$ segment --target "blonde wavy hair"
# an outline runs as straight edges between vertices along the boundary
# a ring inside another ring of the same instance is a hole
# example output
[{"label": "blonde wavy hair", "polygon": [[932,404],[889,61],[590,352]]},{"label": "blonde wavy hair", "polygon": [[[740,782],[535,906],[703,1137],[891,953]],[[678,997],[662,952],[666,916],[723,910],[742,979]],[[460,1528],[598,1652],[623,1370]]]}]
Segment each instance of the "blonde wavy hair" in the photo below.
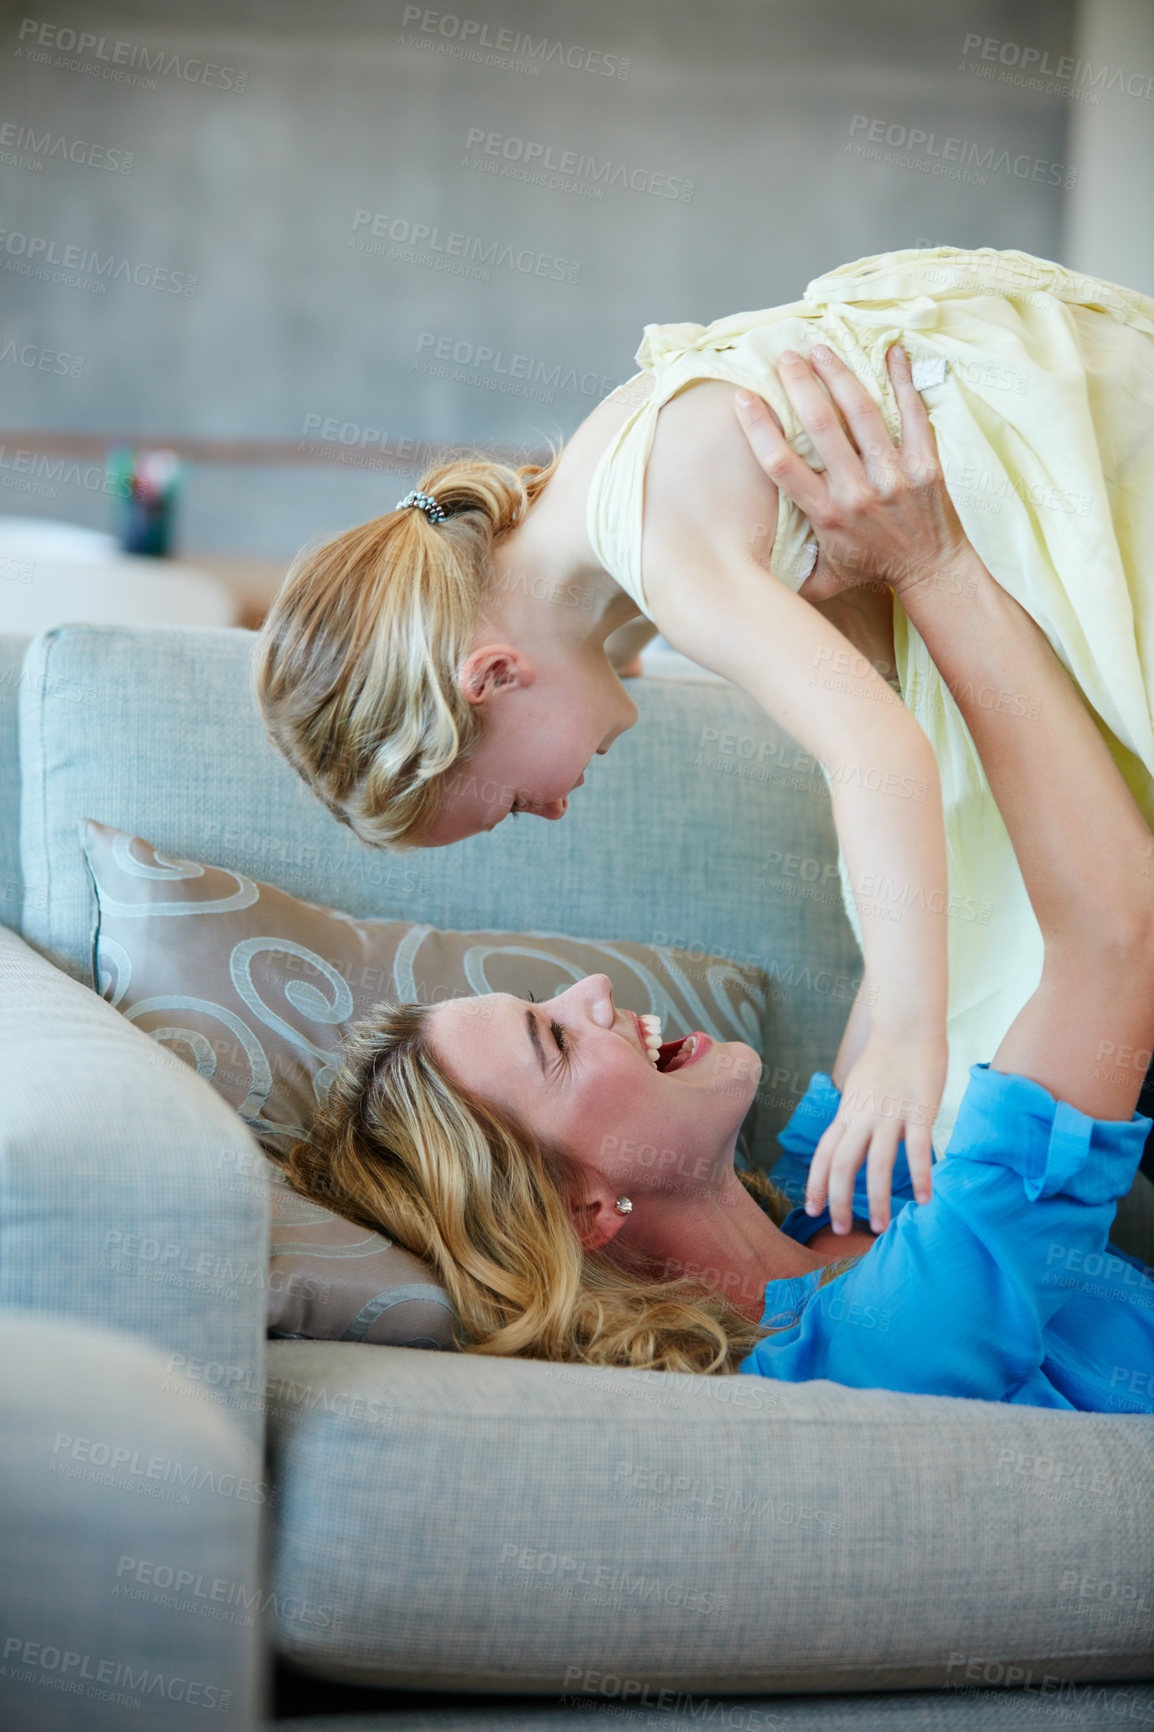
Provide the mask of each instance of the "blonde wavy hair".
[{"label": "blonde wavy hair", "polygon": [[539,495],[560,461],[561,446],[553,446],[549,463],[511,466],[474,451],[455,455],[428,469],[419,484],[447,513],[445,522],[433,523],[420,509],[393,510],[296,556],[258,636],[253,665],[253,686],[270,738],[331,812],[369,845],[399,849],[416,846],[439,806],[442,777],[476,746],[482,725],[476,707],[466,702],[458,683],[492,579],[491,551]]},{"label": "blonde wavy hair", "polygon": [[[453,1304],[459,1348],[472,1353],[643,1369],[730,1374],[768,1332],[739,1315],[715,1291],[691,1279],[658,1281],[600,1252],[582,1251],[569,1211],[570,1173],[563,1151],[542,1145],[510,1116],[498,1113],[448,1078],[426,1040],[429,1006],[380,1004],[352,1028],[326,1102],[305,1141],[297,1143],[286,1158],[285,1171],[294,1189],[361,1225],[383,1232],[434,1267]],[[792,1205],[763,1174],[741,1176],[779,1223]],[[841,1271],[832,1264],[823,1279]]]}]

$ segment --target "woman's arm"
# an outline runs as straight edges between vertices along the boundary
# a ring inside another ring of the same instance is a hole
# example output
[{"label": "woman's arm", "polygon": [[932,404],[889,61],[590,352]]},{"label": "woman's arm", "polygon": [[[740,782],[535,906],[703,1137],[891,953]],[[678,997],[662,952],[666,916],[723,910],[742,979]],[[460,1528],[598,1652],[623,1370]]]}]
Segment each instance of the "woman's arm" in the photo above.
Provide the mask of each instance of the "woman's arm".
[{"label": "woman's arm", "polygon": [[1151,834],[1087,708],[1054,652],[1029,615],[1000,587],[970,547],[955,569],[969,591],[963,601],[932,581],[903,586],[898,593],[962,710],[1012,842],[1045,944],[1042,980],[992,1055],[995,1068],[1029,1077],[1094,1119],[1129,1119],[1136,1107],[1154,1034],[1154,878],[1150,874]]},{"label": "woman's arm", "polygon": [[656,627],[645,616],[639,616],[611,633],[605,642],[605,652],[610,662],[621,678],[638,677],[641,673],[641,652],[656,634]]},{"label": "woman's arm", "polygon": [[[991,576],[964,535],[941,478],[932,426],[912,381],[904,351],[891,350],[891,374],[902,417],[903,445],[897,453],[871,399],[837,358],[819,359],[822,377],[846,419],[849,434],[825,420],[820,451],[829,471],[829,483],[784,461],[772,424],[755,415],[764,454],[772,453],[779,479],[811,496],[797,501],[818,530],[829,584],[885,569],[910,618],[926,643],[968,726],[1013,845],[1046,944],[1042,981],[993,1055],[996,1068],[1028,1077],[1093,1118],[1129,1119],[1136,1105],[1154,1028],[1154,892],[1150,833],[1088,710],[1041,631]],[[791,394],[808,430],[829,410],[815,378],[804,363],[793,371]],[[831,510],[831,491],[856,501]]]},{"label": "woman's arm", "polygon": [[[671,645],[740,686],[826,769],[839,841],[859,906],[864,955],[871,983],[871,1036],[845,1082],[840,1131],[878,1177],[879,1229],[888,1219],[888,1179],[902,1137],[918,1195],[929,1195],[931,1131],[945,1079],[946,943],[947,874],[939,779],[929,741],[890,688],[821,614],[764,571],[764,525],[776,521],[777,488],[769,487],[732,414],[733,389],[711,384],[685,392],[663,408],[647,472],[642,567],[653,618]],[[879,872],[898,881],[913,879],[931,892],[898,923],[870,908],[862,885],[869,874]],[[834,1221],[849,1230],[848,1206]]]}]

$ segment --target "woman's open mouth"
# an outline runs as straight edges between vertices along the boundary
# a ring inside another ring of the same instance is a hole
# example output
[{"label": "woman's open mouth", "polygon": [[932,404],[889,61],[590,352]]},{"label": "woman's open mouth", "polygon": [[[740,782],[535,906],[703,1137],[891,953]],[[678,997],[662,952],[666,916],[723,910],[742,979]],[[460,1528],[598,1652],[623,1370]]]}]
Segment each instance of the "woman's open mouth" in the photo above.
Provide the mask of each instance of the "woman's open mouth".
[{"label": "woman's open mouth", "polygon": [[667,1074],[685,1068],[703,1056],[713,1044],[712,1039],[701,1030],[671,1041],[662,1042],[661,1018],[651,1012],[641,1016],[631,1013],[649,1060],[660,1073]]},{"label": "woman's open mouth", "polygon": [[669,1074],[686,1068],[704,1056],[714,1042],[704,1032],[698,1031],[679,1039],[661,1043],[655,1067],[663,1074]]}]

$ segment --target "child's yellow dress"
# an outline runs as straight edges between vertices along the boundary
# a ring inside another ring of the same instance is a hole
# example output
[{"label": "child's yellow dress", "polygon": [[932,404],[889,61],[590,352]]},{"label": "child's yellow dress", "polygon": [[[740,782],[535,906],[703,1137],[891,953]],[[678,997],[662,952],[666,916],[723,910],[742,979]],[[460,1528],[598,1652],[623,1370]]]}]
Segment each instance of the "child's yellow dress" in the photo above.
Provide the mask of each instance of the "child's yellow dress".
[{"label": "child's yellow dress", "polygon": [[[656,378],[652,396],[628,419],[600,461],[590,489],[586,520],[592,545],[608,571],[647,613],[640,568],[643,483],[659,407],[689,382],[715,378],[754,389],[772,405],[794,450],[819,467],[775,370],[779,354],[788,346],[805,355],[817,341],[833,347],[879,404],[894,438],[901,429],[884,359],[891,342],[904,342],[934,427],[947,485],[968,535],[993,576],[1037,621],[1089,703],[1148,824],[1154,821],[1154,548],[1154,300],[1019,252],[938,250],[894,252],[850,264],[812,282],[799,303],[700,324],[647,325],[636,360]],[[1041,979],[1042,940],[1008,836],[960,711],[918,634],[895,599],[895,646],[902,698],[929,738],[941,773],[950,877],[948,1077],[934,1143],[945,1148],[973,1063],[989,1062],[1002,1035]],[[770,571],[796,592],[813,566],[813,537],[808,521],[782,493]],[[1018,693],[985,692],[976,670],[977,699],[1028,719],[1030,700]],[[878,883],[877,900],[899,910],[911,887]],[[851,924],[861,933],[842,861],[842,885]]]}]

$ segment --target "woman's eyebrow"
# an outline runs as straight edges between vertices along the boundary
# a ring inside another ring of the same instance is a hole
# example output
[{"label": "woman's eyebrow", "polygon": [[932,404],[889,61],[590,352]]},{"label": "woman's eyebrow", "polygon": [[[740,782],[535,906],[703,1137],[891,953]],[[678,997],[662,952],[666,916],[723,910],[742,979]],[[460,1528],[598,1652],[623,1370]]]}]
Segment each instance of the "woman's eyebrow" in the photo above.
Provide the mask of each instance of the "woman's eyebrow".
[{"label": "woman's eyebrow", "polygon": [[526,1022],[529,1035],[541,1067],[543,1074],[547,1074],[547,1060],[541,1044],[537,1021],[531,1009],[526,1011]]}]

